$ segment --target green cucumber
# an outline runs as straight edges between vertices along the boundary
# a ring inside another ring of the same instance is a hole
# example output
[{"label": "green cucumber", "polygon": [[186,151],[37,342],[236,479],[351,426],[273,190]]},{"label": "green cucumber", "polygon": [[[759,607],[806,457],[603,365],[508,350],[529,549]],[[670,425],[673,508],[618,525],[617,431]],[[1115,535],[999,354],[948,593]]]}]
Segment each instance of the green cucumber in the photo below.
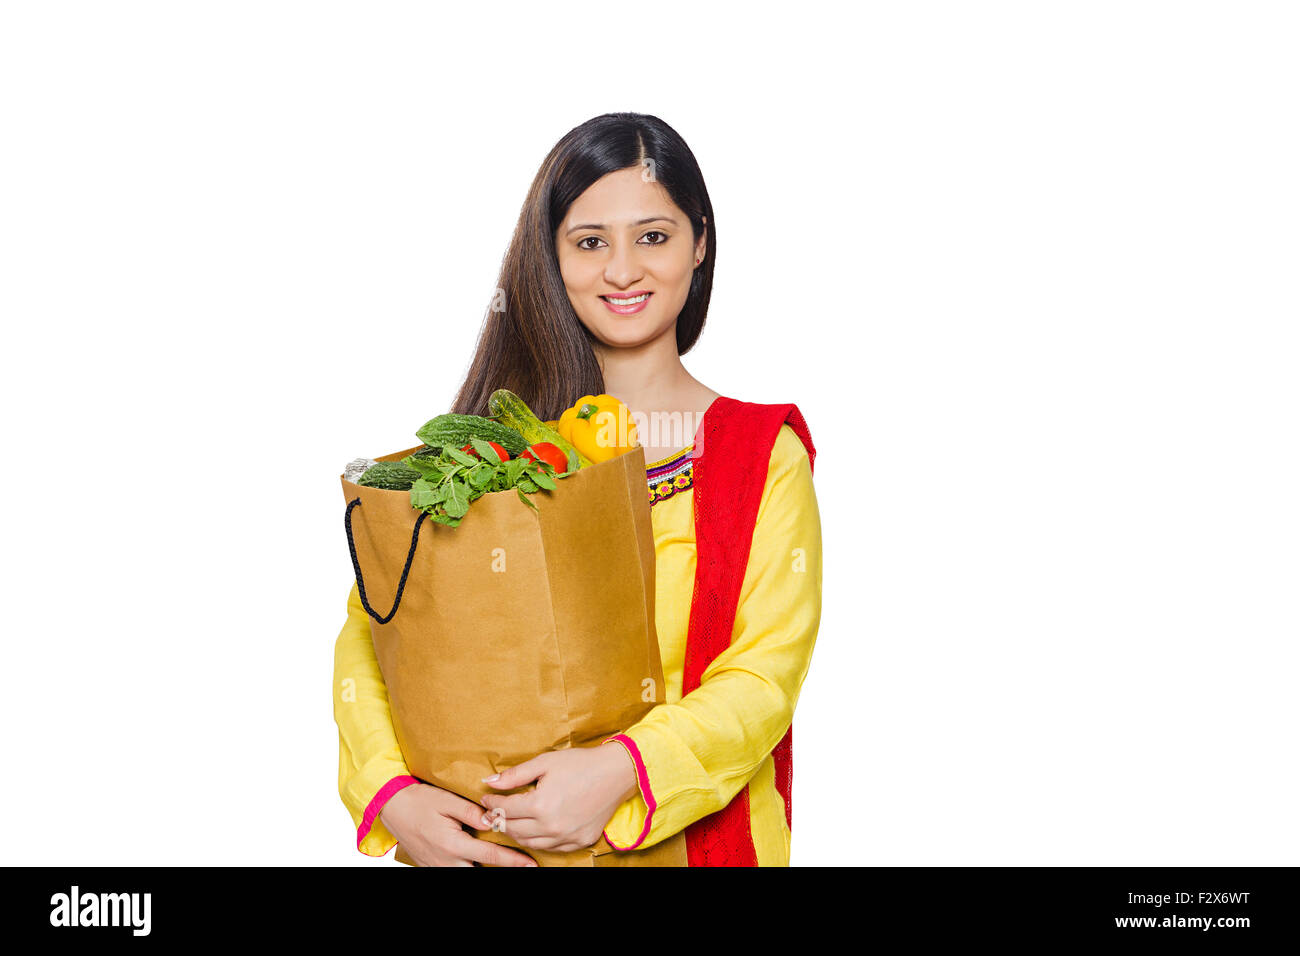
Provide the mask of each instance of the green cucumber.
[{"label": "green cucumber", "polygon": [[496,389],[489,398],[489,412],[497,421],[522,436],[530,444],[545,442],[552,443],[572,459],[576,459],[578,469],[590,466],[594,463],[556,432],[536,417],[523,400],[507,389]]}]

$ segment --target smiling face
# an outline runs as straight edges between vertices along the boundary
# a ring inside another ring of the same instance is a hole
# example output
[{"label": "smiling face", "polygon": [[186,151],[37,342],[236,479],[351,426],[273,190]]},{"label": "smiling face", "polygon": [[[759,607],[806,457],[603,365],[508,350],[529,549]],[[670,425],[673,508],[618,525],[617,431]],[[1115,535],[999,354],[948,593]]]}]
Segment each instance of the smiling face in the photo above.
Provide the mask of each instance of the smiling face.
[{"label": "smiling face", "polygon": [[559,266],[570,301],[580,321],[603,345],[614,347],[630,347],[651,341],[671,330],[687,298],[696,262],[705,255],[707,232],[696,243],[687,217],[658,182],[643,179],[641,165],[609,173],[594,183],[573,202],[555,237]]}]

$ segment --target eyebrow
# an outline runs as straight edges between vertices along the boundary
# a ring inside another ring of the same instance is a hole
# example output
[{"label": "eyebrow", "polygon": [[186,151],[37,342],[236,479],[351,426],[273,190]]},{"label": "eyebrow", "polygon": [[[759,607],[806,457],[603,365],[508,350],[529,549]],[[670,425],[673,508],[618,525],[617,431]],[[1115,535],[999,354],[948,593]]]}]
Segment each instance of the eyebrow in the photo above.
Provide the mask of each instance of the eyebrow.
[{"label": "eyebrow", "polygon": [[[637,226],[659,221],[667,222],[677,226],[677,221],[671,217],[655,216],[635,221],[632,225]],[[565,232],[566,236],[575,231],[586,229],[603,230],[607,228],[604,224],[593,224],[589,223],[575,225]]]}]

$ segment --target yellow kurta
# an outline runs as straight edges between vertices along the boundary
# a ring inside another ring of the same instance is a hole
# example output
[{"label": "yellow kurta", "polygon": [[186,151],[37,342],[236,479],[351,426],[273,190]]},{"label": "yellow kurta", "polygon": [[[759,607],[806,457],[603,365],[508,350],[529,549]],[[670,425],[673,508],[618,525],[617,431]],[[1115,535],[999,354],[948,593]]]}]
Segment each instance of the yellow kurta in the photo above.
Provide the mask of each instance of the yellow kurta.
[{"label": "yellow kurta", "polygon": [[[605,827],[606,839],[618,849],[653,845],[723,807],[749,782],[750,825],[759,866],[789,864],[790,840],[783,801],[775,786],[772,751],[788,729],[811,658],[820,619],[822,581],[820,520],[807,450],[789,424],[782,424],[773,447],[738,605],[731,645],[704,670],[700,687],[683,700],[681,688],[696,564],[690,447],[648,466],[648,491],[656,549],[656,626],[664,669],[666,701],[622,733],[631,740],[649,788],[621,804]],[[348,601],[348,618],[336,641],[334,712],[340,735],[339,791],[358,829],[358,849],[371,856],[385,855],[397,842],[377,817],[384,801],[410,780],[391,722],[385,686],[374,653],[369,624],[354,583]]]}]

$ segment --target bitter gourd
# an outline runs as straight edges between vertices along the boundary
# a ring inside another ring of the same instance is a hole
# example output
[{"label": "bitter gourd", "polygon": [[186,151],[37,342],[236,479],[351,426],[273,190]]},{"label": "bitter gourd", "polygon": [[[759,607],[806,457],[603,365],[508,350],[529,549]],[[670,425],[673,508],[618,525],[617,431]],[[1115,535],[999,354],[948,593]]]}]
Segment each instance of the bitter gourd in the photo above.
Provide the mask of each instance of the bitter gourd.
[{"label": "bitter gourd", "polygon": [[416,479],[421,478],[421,473],[411,467],[396,461],[380,461],[369,467],[356,483],[360,485],[390,490],[409,490]]},{"label": "bitter gourd", "polygon": [[438,447],[450,445],[459,449],[469,443],[471,436],[487,441],[493,441],[504,447],[513,456],[517,456],[530,445],[518,431],[509,425],[481,416],[447,413],[430,420],[415,433],[426,445]]}]

